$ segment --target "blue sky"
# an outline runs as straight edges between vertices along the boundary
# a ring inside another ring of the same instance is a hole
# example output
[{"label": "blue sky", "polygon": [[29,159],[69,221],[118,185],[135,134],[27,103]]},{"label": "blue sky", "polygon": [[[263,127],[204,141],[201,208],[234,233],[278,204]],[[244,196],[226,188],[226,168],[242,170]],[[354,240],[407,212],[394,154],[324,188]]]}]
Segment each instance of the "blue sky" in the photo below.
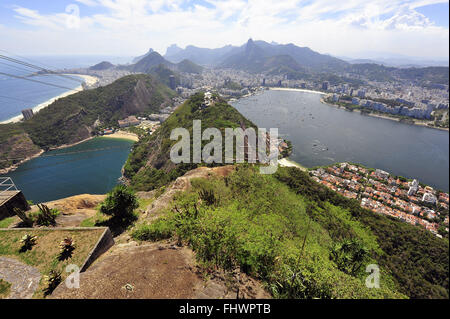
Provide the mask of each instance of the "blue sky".
[{"label": "blue sky", "polygon": [[190,44],[206,47],[218,47],[228,44],[240,45],[249,38],[308,46],[314,50],[342,56],[362,57],[361,52],[383,52],[387,54],[413,56],[427,58],[448,58],[449,33],[448,0],[358,0],[346,1],[324,0],[105,0],[60,0],[56,1],[38,0],[0,0],[0,38],[3,49],[22,54],[88,54],[133,56],[147,51],[151,47],[163,54],[168,45],[175,43],[182,47]]}]

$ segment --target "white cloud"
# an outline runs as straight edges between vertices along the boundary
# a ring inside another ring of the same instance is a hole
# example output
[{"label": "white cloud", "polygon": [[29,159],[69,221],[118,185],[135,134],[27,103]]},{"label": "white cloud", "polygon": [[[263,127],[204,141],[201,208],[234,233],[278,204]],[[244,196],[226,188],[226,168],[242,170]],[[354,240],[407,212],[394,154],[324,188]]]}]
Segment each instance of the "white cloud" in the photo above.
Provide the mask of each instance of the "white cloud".
[{"label": "white cloud", "polygon": [[98,2],[94,0],[74,0],[77,2],[83,4],[87,6],[97,6],[98,4]]},{"label": "white cloud", "polygon": [[[369,3],[364,0],[335,1],[331,0],[317,0],[312,2],[304,0],[231,0],[227,1],[215,0],[205,0],[211,5],[207,6],[196,4],[185,9],[181,9],[186,0],[76,0],[81,4],[102,9],[99,14],[83,15],[83,6],[80,6],[80,28],[76,30],[68,30],[66,22],[70,15],[65,12],[44,15],[37,11],[21,7],[14,8],[18,20],[32,27],[28,29],[7,27],[5,31],[0,31],[0,37],[8,39],[5,34],[13,34],[15,38],[25,42],[5,41],[6,45],[39,53],[51,53],[72,52],[76,54],[113,54],[136,55],[146,51],[150,46],[164,54],[166,47],[174,42],[182,46],[190,44],[207,47],[218,47],[227,44],[241,44],[249,38],[308,46],[317,51],[343,55],[372,50],[427,57],[448,57],[448,28],[438,27],[426,17],[414,10],[425,5],[449,1],[437,0],[374,0]],[[35,39],[40,39],[39,43],[35,43]]]}]

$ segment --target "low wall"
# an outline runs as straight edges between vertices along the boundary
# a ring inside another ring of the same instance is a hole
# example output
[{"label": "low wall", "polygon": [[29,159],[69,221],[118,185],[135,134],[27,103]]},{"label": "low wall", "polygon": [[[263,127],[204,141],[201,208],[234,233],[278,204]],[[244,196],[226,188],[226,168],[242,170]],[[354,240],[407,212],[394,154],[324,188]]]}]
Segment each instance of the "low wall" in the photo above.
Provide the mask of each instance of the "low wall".
[{"label": "low wall", "polygon": [[1,220],[8,217],[16,215],[13,210],[14,208],[18,208],[24,211],[26,211],[30,209],[30,207],[25,197],[21,191],[17,193],[4,203],[0,206],[0,220]]},{"label": "low wall", "polygon": [[94,247],[91,251],[81,267],[80,268],[80,272],[84,272],[96,259],[114,245],[114,240],[111,232],[109,228],[107,227],[99,239]]}]

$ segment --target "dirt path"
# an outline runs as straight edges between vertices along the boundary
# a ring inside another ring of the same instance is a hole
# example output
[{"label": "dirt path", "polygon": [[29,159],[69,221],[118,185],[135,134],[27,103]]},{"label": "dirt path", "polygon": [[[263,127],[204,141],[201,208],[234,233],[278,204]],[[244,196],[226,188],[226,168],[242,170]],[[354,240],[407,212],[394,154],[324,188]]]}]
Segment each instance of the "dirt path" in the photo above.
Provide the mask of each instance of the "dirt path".
[{"label": "dirt path", "polygon": [[0,278],[10,283],[11,283],[11,291],[7,299],[28,299],[32,298],[33,294],[38,287],[41,275],[38,269],[28,265],[22,263],[14,259],[5,257],[0,257]]}]

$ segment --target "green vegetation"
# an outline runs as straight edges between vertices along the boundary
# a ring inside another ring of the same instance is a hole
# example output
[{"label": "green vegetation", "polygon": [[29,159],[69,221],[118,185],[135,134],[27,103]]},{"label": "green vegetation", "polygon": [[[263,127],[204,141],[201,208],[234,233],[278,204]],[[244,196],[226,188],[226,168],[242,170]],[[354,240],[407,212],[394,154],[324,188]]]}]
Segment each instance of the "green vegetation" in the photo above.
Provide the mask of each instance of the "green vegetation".
[{"label": "green vegetation", "polygon": [[36,245],[37,240],[37,236],[34,236],[29,234],[25,234],[20,241],[22,245],[21,250],[22,251],[24,251],[31,250],[34,245]]},{"label": "green vegetation", "polygon": [[[90,252],[94,247],[99,238],[105,229],[65,230],[58,230],[42,228],[31,230],[0,230],[0,255],[17,259],[24,263],[37,268],[43,276],[48,275],[51,271],[55,271],[61,274],[63,280],[70,274],[65,271],[65,267],[70,264],[75,264],[80,268]],[[60,260],[60,242],[68,237],[72,238],[76,243],[76,248],[68,259]],[[23,243],[20,241],[25,235],[36,236],[36,244],[27,250],[22,250]],[[33,297],[43,297],[46,286],[45,280],[43,279]]]},{"label": "green vegetation", "polygon": [[43,289],[44,295],[45,296],[50,295],[62,281],[61,272],[55,271],[56,270],[51,270],[48,275],[46,275],[43,279],[45,284],[45,288]]},{"label": "green vegetation", "polygon": [[10,292],[11,284],[9,282],[5,281],[2,279],[0,279],[0,299],[3,299],[8,297]]},{"label": "green vegetation", "polygon": [[122,185],[117,185],[108,195],[104,203],[101,204],[100,208],[100,212],[106,215],[112,216],[114,218],[123,219],[127,219],[132,216],[135,209],[139,207],[139,205],[136,197],[126,186]]},{"label": "green vegetation", "polygon": [[[75,139],[79,140],[90,136],[85,127],[91,127],[97,119],[106,126],[117,126],[117,121],[131,114],[154,112],[158,111],[161,104],[168,101],[174,94],[171,90],[148,75],[132,75],[121,78],[110,85],[92,90],[83,91],[58,100],[48,107],[42,110],[23,125],[35,144],[44,148],[51,146],[56,146],[69,143],[73,143]],[[133,100],[137,94],[135,89],[137,85],[142,85],[149,91],[141,96],[148,101],[148,105],[134,105]]]},{"label": "green vegetation", "polygon": [[[246,119],[236,110],[224,101],[220,99],[211,107],[205,109],[201,109],[201,105],[204,100],[204,93],[199,93],[194,95],[174,112],[161,126],[157,131],[134,144],[133,150],[128,159],[124,167],[124,174],[131,182],[132,189],[147,191],[155,189],[165,185],[188,171],[197,167],[197,164],[173,164],[170,160],[170,149],[177,141],[170,140],[170,135],[173,129],[180,127],[185,128],[190,132],[192,146],[193,130],[193,120],[202,120],[202,129],[212,127],[220,129],[223,135],[225,128],[235,128],[240,127],[241,121],[247,128],[256,126]],[[203,141],[203,147],[210,141]]]},{"label": "green vegetation", "polygon": [[80,141],[89,137],[95,132],[94,124],[98,119],[100,123],[98,128],[117,127],[117,121],[131,115],[145,115],[159,111],[161,105],[169,104],[171,99],[176,93],[150,75],[139,74],[123,77],[109,85],[90,90],[86,90],[57,100],[46,108],[41,110],[31,120],[12,124],[0,124],[0,168],[8,167],[27,157],[38,153],[40,149],[47,150],[51,148]]},{"label": "green vegetation", "polygon": [[361,207],[357,200],[348,199],[324,186],[313,181],[308,174],[293,168],[280,168],[275,175],[277,179],[289,186],[292,190],[310,200],[314,208],[309,211],[315,213],[310,215],[328,230],[336,238],[346,234],[348,230],[343,229],[338,225],[327,215],[316,215],[319,211],[328,209],[330,204],[350,212],[351,220],[369,228],[377,240],[380,250],[375,256],[379,265],[390,272],[400,292],[412,298],[449,298],[449,284],[448,280],[449,266],[449,244],[448,239],[440,239],[426,230],[414,226],[382,215],[375,214]]},{"label": "green vegetation", "polygon": [[13,215],[12,217],[8,217],[1,220],[0,221],[0,228],[7,228],[13,223],[17,220],[16,219]]},{"label": "green vegetation", "polygon": [[38,204],[39,211],[38,211],[34,213],[30,214],[30,216],[33,221],[33,223],[37,224],[39,226],[56,226],[56,219],[58,215],[59,217],[60,212],[56,209],[51,209],[47,206],[43,204]]},{"label": "green vegetation", "polygon": [[109,227],[113,235],[116,236],[120,234],[132,226],[138,217],[138,212],[134,212],[139,206],[139,202],[134,194],[130,189],[123,185],[117,185],[112,191],[108,193],[108,196],[103,203],[99,205],[97,214],[94,216],[86,219],[81,223],[81,227],[96,227],[100,226]]},{"label": "green vegetation", "polygon": [[185,59],[183,60],[177,64],[177,70],[180,72],[195,74],[198,74],[202,73],[203,69],[204,68],[196,64],[189,60]]},{"label": "green vegetation", "polygon": [[[365,287],[366,265],[377,262],[374,258],[380,251],[376,238],[370,230],[359,222],[352,219],[350,211],[329,204],[325,209],[319,209],[304,196],[298,195],[273,176],[259,174],[256,168],[241,165],[227,178],[191,179],[192,189],[176,196],[170,207],[162,217],[150,224],[145,223],[137,226],[132,233],[133,237],[140,240],[159,240],[173,237],[191,246],[196,253],[197,258],[205,268],[218,267],[230,271],[238,267],[241,271],[262,280],[274,297],[283,298],[403,298],[402,294],[397,293],[391,277],[383,270],[380,289],[370,289]],[[313,216],[323,218],[319,222]]]},{"label": "green vegetation", "polygon": [[26,212],[19,208],[15,207],[13,210],[16,215],[20,218],[21,222],[24,227],[32,227],[33,225],[33,219],[26,214]]}]

